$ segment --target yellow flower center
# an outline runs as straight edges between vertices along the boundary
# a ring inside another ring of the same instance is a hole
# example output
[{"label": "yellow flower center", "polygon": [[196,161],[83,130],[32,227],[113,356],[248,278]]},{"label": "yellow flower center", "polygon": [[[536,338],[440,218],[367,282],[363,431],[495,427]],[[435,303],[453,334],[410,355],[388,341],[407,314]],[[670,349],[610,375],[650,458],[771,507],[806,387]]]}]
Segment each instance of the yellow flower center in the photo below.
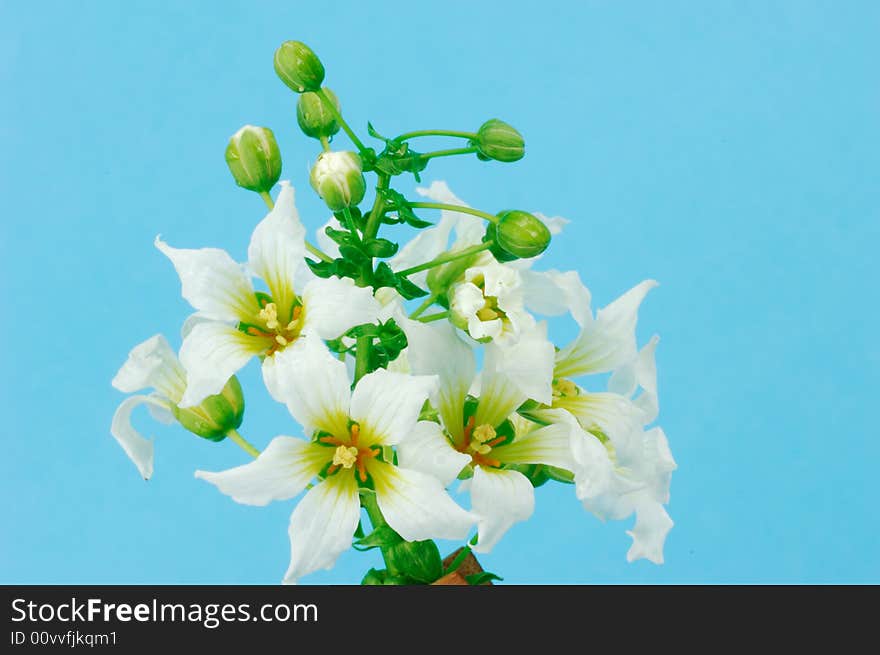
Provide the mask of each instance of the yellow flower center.
[{"label": "yellow flower center", "polygon": [[278,307],[275,302],[267,302],[261,309],[256,319],[259,324],[242,326],[246,334],[263,339],[267,342],[265,355],[269,356],[293,343],[299,336],[301,331],[304,317],[304,305],[295,304],[290,313],[291,320],[286,322],[279,320]]},{"label": "yellow flower center", "polygon": [[471,416],[464,428],[462,443],[455,445],[458,451],[471,456],[473,466],[479,465],[489,467],[501,467],[501,461],[489,456],[492,451],[493,447],[504,441],[505,436],[498,436],[494,427],[488,424],[482,424],[475,427],[475,418]]},{"label": "yellow flower center", "polygon": [[554,381],[552,387],[553,396],[559,398],[576,396],[579,395],[579,390],[576,384],[572,381],[568,379],[559,379]]},{"label": "yellow flower center", "polygon": [[360,435],[360,427],[358,423],[352,423],[347,436],[339,437],[330,435],[321,437],[317,440],[325,444],[337,446],[334,452],[331,464],[327,471],[327,477],[342,469],[347,470],[356,469],[361,482],[367,482],[367,462],[381,453],[381,449],[377,447],[361,446],[358,443]]}]

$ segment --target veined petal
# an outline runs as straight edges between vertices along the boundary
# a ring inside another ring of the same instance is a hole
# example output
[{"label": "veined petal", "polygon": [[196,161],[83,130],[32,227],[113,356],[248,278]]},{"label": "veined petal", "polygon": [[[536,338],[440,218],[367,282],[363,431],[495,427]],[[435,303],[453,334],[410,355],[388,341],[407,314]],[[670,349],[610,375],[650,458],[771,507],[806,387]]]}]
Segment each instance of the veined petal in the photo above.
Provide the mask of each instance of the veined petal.
[{"label": "veined petal", "polygon": [[263,370],[268,389],[275,399],[286,404],[293,417],[303,426],[306,435],[311,435],[314,430],[319,429],[335,436],[348,435],[348,411],[350,400],[350,382],[345,364],[332,355],[319,338],[305,337],[297,340],[296,344],[277,353],[271,358],[266,358]]},{"label": "veined petal", "polygon": [[478,404],[475,416],[475,424],[479,426],[485,424],[496,427],[501,423],[511,414],[527,399],[527,395],[521,392],[510,380],[505,374],[488,374],[484,368],[481,378],[481,385]]},{"label": "veined petal", "polygon": [[612,484],[612,478],[614,471],[614,465],[605,446],[595,436],[580,429],[575,424],[570,431],[572,455],[575,463],[575,489],[577,498],[582,501],[588,506],[590,500],[599,498],[608,491]]},{"label": "veined petal", "polygon": [[422,407],[432,391],[436,388],[438,378],[434,376],[417,376],[391,372],[380,368],[360,379],[352,393],[349,415],[352,420],[360,424],[363,446],[378,444],[385,445],[393,445],[401,442],[411,433],[415,426]]},{"label": "veined petal", "polygon": [[196,325],[183,342],[180,353],[181,362],[186,370],[188,383],[185,392],[178,405],[183,408],[199,404],[208,396],[220,393],[230,378],[248,362],[250,358],[264,351],[267,345],[265,340],[245,334],[228,324],[216,322],[207,322]]},{"label": "veined petal", "polygon": [[186,387],[186,375],[184,370],[164,336],[157,334],[131,349],[127,359],[112,381],[112,386],[125,393],[135,392],[148,388],[154,388],[174,403],[179,401]]},{"label": "veined petal", "polygon": [[534,511],[534,491],[531,482],[521,473],[511,470],[487,470],[478,465],[475,469],[470,488],[472,503],[472,511],[479,517],[478,526],[478,540],[473,549],[477,552],[488,554],[491,550],[514,523],[528,519]]},{"label": "veined petal", "polygon": [[543,272],[528,270],[521,271],[523,297],[527,307],[534,312],[548,316],[557,316],[570,312],[575,321],[582,327],[592,320],[590,306],[591,294],[582,282],[577,271],[558,272],[554,270]]},{"label": "veined petal", "polygon": [[555,352],[554,346],[547,338],[547,325],[543,321],[521,333],[519,338],[513,345],[497,344],[489,344],[486,348],[486,363],[484,367],[484,379],[490,379],[495,376],[503,376],[508,384],[512,384],[526,397],[545,404],[550,404],[552,400],[552,386]]},{"label": "veined petal", "polygon": [[572,471],[574,470],[574,462],[571,447],[571,425],[566,422],[558,422],[529,431],[522,435],[517,435],[513,442],[492,448],[492,456],[505,464],[544,464]]},{"label": "veined petal", "polygon": [[374,297],[370,288],[357,287],[350,278],[333,278],[317,278],[309,282],[303,291],[304,317],[303,332],[307,334],[313,333],[324,339],[334,339],[355,325],[374,322],[380,313],[381,307]]},{"label": "veined petal", "polygon": [[225,251],[214,248],[192,249],[178,249],[167,245],[157,236],[154,245],[170,259],[180,278],[182,286],[182,296],[196,309],[204,315],[219,321],[238,321],[251,322],[260,310],[251,282],[240,265],[235,262]]},{"label": "veined petal", "polygon": [[[608,392],[591,393],[582,390],[578,395],[554,398],[553,406],[567,411],[577,418],[582,427],[587,430],[597,427],[608,436],[618,449],[624,449],[629,443],[634,433],[640,433],[644,415],[640,409],[624,396]],[[538,414],[543,420],[545,412],[539,410]]]},{"label": "veined petal", "polygon": [[111,425],[111,433],[137,468],[143,478],[148,480],[153,474],[153,456],[154,450],[153,441],[145,438],[136,431],[131,423],[131,414],[135,407],[142,404],[156,404],[167,408],[170,404],[154,396],[139,395],[126,398],[120,404],[114,414]]},{"label": "veined petal", "polygon": [[439,425],[428,421],[419,421],[411,432],[397,447],[399,463],[402,468],[416,470],[437,478],[444,486],[448,486],[471,460],[469,455],[455,450]]},{"label": "veined petal", "polygon": [[589,374],[611,371],[634,358],[636,354],[635,331],[639,306],[648,292],[658,284],[653,280],[646,280],[632,288],[619,298],[598,312],[596,319],[585,326],[578,337],[572,343],[557,354],[555,376],[566,378]]},{"label": "veined petal", "polygon": [[626,533],[633,538],[633,543],[627,554],[627,561],[631,562],[641,558],[645,558],[658,565],[664,563],[663,549],[666,537],[674,524],[661,503],[648,499],[644,499],[636,503],[636,521],[633,530]]},{"label": "veined petal", "polygon": [[630,397],[641,387],[642,392],[634,402],[644,413],[643,423],[647,424],[656,419],[659,409],[657,387],[657,373],[655,359],[656,348],[659,342],[659,337],[655,334],[646,345],[642,348],[634,359],[617,368],[610,377],[608,384],[609,391],[617,393]]},{"label": "veined petal", "polygon": [[284,584],[295,584],[299,578],[317,570],[332,568],[341,553],[349,548],[360,517],[360,508],[357,483],[353,474],[346,471],[329,477],[307,492],[292,513],[289,528],[291,547],[291,562],[283,580]]},{"label": "veined petal", "polygon": [[294,281],[297,270],[302,264],[305,252],[305,229],[300,220],[294,203],[294,189],[284,180],[273,208],[254,229],[248,250],[248,260],[250,269],[266,282],[275,303],[285,311],[290,311],[294,298]]},{"label": "veined petal", "polygon": [[285,436],[275,437],[253,462],[219,472],[196,471],[194,476],[215,485],[219,490],[241,504],[262,506],[276,500],[285,500],[298,495],[320,471],[332,456],[332,451],[319,445],[301,439]]},{"label": "veined petal", "polygon": [[437,478],[418,471],[400,468],[384,462],[371,460],[369,470],[374,480],[378,505],[389,526],[409,542],[434,538],[443,539],[464,539],[475,521],[475,517],[455,503]]},{"label": "veined petal", "polygon": [[437,392],[436,404],[444,425],[451,435],[457,439],[461,438],[464,425],[463,419],[465,399],[475,376],[476,362],[472,349],[459,338],[456,331],[450,324],[443,322],[424,324],[417,321],[406,320],[400,324],[404,330],[408,340],[407,357],[413,373],[427,375],[435,374],[439,376],[439,388]]}]

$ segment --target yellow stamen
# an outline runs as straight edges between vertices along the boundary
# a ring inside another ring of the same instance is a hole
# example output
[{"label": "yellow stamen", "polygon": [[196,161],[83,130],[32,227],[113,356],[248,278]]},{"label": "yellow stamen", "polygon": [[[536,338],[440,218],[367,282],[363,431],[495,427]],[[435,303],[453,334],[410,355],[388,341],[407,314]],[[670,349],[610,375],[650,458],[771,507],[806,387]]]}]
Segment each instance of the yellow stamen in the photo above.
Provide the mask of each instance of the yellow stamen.
[{"label": "yellow stamen", "polygon": [[268,329],[274,329],[278,327],[277,312],[277,305],[274,303],[268,303],[264,308],[260,310],[259,317],[265,322]]},{"label": "yellow stamen", "polygon": [[341,465],[344,469],[351,469],[358,460],[358,456],[359,452],[357,448],[352,446],[347,446],[339,445],[334,453],[332,464],[337,466]]},{"label": "yellow stamen", "polygon": [[497,319],[500,315],[495,311],[488,307],[484,307],[476,312],[476,316],[482,321],[489,321]]},{"label": "yellow stamen", "polygon": [[275,338],[276,342],[283,347],[283,346],[287,346],[289,342],[286,338],[280,335],[276,335]]},{"label": "yellow stamen", "polygon": [[472,434],[473,440],[483,443],[492,439],[496,436],[495,429],[490,425],[486,424],[482,424],[475,428]]}]

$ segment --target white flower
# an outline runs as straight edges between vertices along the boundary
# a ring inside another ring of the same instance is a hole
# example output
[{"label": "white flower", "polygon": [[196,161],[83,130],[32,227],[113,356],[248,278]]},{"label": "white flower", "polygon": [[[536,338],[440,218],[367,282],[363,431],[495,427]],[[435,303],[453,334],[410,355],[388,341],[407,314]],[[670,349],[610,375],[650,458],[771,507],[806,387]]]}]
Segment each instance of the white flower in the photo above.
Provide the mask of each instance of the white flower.
[{"label": "white flower", "polygon": [[352,393],[345,364],[333,357],[317,339],[307,339],[279,355],[275,371],[275,387],[293,416],[302,424],[310,440],[284,436],[276,437],[254,462],[219,473],[198,471],[195,475],[210,482],[239,503],[257,505],[295,497],[317,476],[321,480],[306,493],[293,512],[290,522],[291,562],[284,580],[288,584],[315,570],[332,567],[339,555],[349,547],[360,516],[359,489],[370,487],[389,526],[409,541],[433,538],[464,539],[475,519],[453,502],[437,478],[409,467],[392,465],[385,449],[412,440],[426,426],[417,420],[422,406],[437,383],[434,377],[409,376],[380,369],[361,378]]},{"label": "white flower", "polygon": [[552,345],[543,338],[524,339],[512,350],[503,350],[492,344],[486,347],[484,364],[479,383],[480,391],[475,408],[467,401],[468,391],[475,382],[476,362],[471,348],[460,340],[449,324],[428,325],[407,320],[405,329],[409,342],[407,358],[414,373],[439,375],[440,386],[432,399],[443,425],[428,424],[398,447],[401,465],[428,472],[448,484],[466,467],[474,472],[469,486],[473,511],[479,518],[477,552],[488,552],[514,523],[529,518],[534,508],[533,486],[522,473],[503,467],[507,465],[545,464],[569,470],[573,468],[569,431],[554,425],[517,430],[507,419],[529,398],[549,391],[553,354]]},{"label": "white flower", "polygon": [[303,337],[314,335],[322,339],[336,338],[355,324],[373,322],[378,314],[378,305],[369,289],[356,287],[351,279],[313,279],[298,290],[296,282],[303,265],[305,232],[294,205],[294,190],[284,182],[273,210],[255,227],[248,250],[248,268],[266,283],[269,293],[257,293],[244,269],[223,250],[208,248],[197,250],[171,248],[157,237],[156,245],[173,263],[181,279],[183,296],[197,311],[200,318],[185,338],[179,356],[188,376],[188,385],[179,406],[189,407],[220,391],[228,380],[254,356],[263,356],[263,373],[270,378],[275,355]]},{"label": "white flower", "polygon": [[139,404],[146,404],[155,418],[165,423],[173,422],[172,408],[182,398],[186,385],[185,371],[163,335],[155,335],[132,349],[127,359],[112,381],[113,387],[125,393],[132,393],[151,388],[156,390],[152,394],[130,396],[121,402],[114,415],[111,424],[111,434],[119,443],[145,480],[153,474],[153,441],[145,438],[136,431],[131,423],[131,413]]},{"label": "white flower", "polygon": [[492,340],[498,343],[513,343],[519,338],[520,332],[534,325],[534,319],[525,311],[521,286],[521,278],[517,270],[499,263],[487,253],[482,253],[477,265],[469,267],[460,281],[452,285],[449,290],[450,309],[453,321],[467,331],[470,336],[477,340]]}]

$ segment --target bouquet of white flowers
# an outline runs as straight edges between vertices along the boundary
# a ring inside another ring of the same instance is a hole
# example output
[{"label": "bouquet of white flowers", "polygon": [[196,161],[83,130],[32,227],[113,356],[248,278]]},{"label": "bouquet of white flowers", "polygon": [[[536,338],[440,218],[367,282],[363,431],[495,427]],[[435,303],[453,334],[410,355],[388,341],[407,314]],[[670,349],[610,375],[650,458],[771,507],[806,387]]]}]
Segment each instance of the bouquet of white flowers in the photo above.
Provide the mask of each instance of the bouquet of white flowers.
[{"label": "bouquet of white flowers", "polygon": [[[136,346],[112,382],[123,393],[153,390],[121,401],[110,430],[145,479],[153,474],[153,443],[131,427],[132,409],[145,403],[157,419],[175,422],[206,441],[236,443],[254,460],[226,471],[195,473],[237,502],[254,506],[293,499],[305,491],[290,517],[291,559],[283,582],[292,583],[317,569],[330,568],[345,549],[381,549],[386,569],[367,571],[363,584],[485,583],[498,576],[485,572],[459,573],[471,553],[488,553],[514,523],[528,519],[534,511],[534,489],[548,482],[569,484],[584,507],[601,518],[623,519],[636,514],[628,560],[643,558],[662,564],[664,540],[673,523],[665,510],[674,463],[662,428],[651,426],[658,414],[654,337],[639,350],[635,330],[639,305],[656,283],[644,280],[593,315],[590,294],[576,271],[543,270],[542,254],[567,221],[515,209],[492,213],[466,206],[442,181],[417,190],[422,198],[414,201],[391,187],[396,176],[419,176],[435,157],[468,156],[509,163],[524,157],[524,138],[512,126],[493,118],[474,131],[418,130],[387,139],[367,124],[382,150],[366,146],[343,118],[338,97],[324,85],[324,66],[306,44],[290,41],[276,50],[274,64],[279,78],[298,95],[297,120],[302,131],[322,145],[309,181],[333,214],[311,243],[295,206],[293,187],[283,180],[274,199],[271,193],[281,175],[281,154],[270,128],[243,126],[230,140],[225,157],[237,185],[261,195],[269,210],[253,231],[245,265],[216,248],[186,249],[154,242],[178,272],[184,297],[196,311],[185,322],[179,356],[160,334]],[[240,434],[245,398],[235,374],[253,357],[260,358],[265,388],[302,425],[301,437],[276,436],[261,452]],[[558,349],[548,338],[547,324],[534,316],[569,315],[581,328],[576,340]],[[410,144],[429,135],[458,140],[458,147],[422,153]],[[380,235],[382,226],[408,225],[416,234],[405,246]],[[470,510],[459,507],[446,490],[456,479],[470,495]],[[463,547],[444,561],[433,539],[463,540]],[[366,173],[375,175],[375,195],[368,210],[359,208],[367,192]],[[356,150],[333,150],[330,143],[341,128]],[[591,389],[584,377],[611,372],[606,389]],[[436,225],[425,219],[425,210],[440,210]]]}]

